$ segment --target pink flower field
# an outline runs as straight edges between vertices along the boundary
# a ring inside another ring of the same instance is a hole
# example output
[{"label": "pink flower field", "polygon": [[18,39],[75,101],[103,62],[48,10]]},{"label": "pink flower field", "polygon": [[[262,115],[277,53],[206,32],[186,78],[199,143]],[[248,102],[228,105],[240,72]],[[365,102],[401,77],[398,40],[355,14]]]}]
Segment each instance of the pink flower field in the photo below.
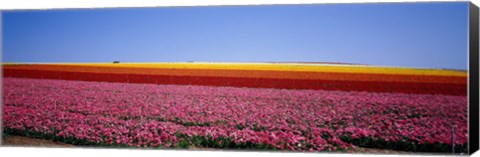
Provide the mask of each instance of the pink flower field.
[{"label": "pink flower field", "polygon": [[[450,152],[454,143],[457,152],[466,152],[468,139],[467,116],[467,96],[459,96],[420,94],[382,93],[347,91],[298,90],[196,86],[115,83],[15,78],[3,78],[3,125],[5,133],[55,140],[73,144],[82,145],[125,147],[184,148],[192,146],[228,149],[290,150],[297,151],[348,151],[360,147],[378,148],[420,152]],[[452,125],[454,132],[454,140],[452,144]]]}]

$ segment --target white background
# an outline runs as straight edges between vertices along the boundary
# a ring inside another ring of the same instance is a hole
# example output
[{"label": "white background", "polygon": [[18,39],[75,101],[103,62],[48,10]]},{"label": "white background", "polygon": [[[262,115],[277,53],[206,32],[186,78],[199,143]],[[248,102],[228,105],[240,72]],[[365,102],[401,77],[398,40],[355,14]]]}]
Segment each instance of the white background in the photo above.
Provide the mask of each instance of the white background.
[{"label": "white background", "polygon": [[[136,7],[169,6],[195,6],[218,5],[241,5],[264,4],[300,4],[323,3],[360,3],[383,2],[428,2],[429,0],[305,0],[300,1],[290,0],[177,0],[173,1],[161,0],[2,0],[0,3],[0,10],[27,9],[41,9],[64,8],[97,8]],[[287,153],[265,152],[215,151],[189,151],[167,150],[150,150],[128,149],[112,149],[90,148],[51,148],[29,147],[0,147],[0,156],[4,157],[11,156],[29,156],[33,157],[48,156],[101,156],[105,157],[110,156],[118,157],[125,156],[133,157],[134,156],[174,156],[178,157],[185,156],[205,157],[220,156],[232,156],[236,157],[245,156],[251,157],[258,156],[266,157],[267,156],[280,156],[285,157],[292,156],[302,156],[306,157],[321,156],[347,156],[358,157],[363,156],[367,157],[381,155],[379,154],[361,154],[317,153]],[[479,7],[480,0],[472,0]],[[411,155],[388,155],[391,156],[413,156]],[[429,1],[449,1],[447,0],[431,0]],[[478,152],[474,156],[480,156]]]}]

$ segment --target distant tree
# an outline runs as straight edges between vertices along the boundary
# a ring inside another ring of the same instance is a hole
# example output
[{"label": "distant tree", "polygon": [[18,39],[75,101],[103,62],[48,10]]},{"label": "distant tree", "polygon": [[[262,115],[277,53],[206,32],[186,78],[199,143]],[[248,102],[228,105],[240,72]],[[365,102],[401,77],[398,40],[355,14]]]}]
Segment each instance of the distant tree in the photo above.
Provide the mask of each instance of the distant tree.
[{"label": "distant tree", "polygon": [[120,63],[120,61],[113,61],[114,64],[116,64]]}]

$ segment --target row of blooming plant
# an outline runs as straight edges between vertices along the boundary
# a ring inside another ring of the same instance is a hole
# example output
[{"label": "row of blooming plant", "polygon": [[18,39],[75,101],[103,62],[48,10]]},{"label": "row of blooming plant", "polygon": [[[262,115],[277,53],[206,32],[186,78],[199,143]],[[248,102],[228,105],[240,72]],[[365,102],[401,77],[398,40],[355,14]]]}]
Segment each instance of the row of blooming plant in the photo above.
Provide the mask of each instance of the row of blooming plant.
[{"label": "row of blooming plant", "polygon": [[[174,69],[151,69],[100,67],[90,67],[96,69],[89,72],[82,71],[79,69],[69,69],[68,65],[64,67],[56,65],[51,66],[64,70],[57,71],[46,68],[47,67],[28,66],[10,66],[4,67],[3,76],[8,77],[26,78],[49,79],[72,80],[84,81],[107,82],[132,83],[153,84],[199,85],[208,86],[264,88],[289,89],[328,90],[356,91],[377,92],[393,92],[398,93],[423,94],[467,95],[466,84],[467,80],[465,76],[417,75],[383,74],[355,73],[340,73],[306,72],[268,71],[252,70],[248,71],[242,70],[213,70],[208,72],[204,70]],[[388,88],[384,87],[388,84]]]},{"label": "row of blooming plant", "polygon": [[248,88],[164,85],[114,83],[9,78],[3,78],[3,124],[5,133],[52,139],[79,145],[123,146],[134,147],[186,147],[193,146],[236,149],[273,149],[303,151],[319,151],[352,150],[357,146],[411,151],[432,152],[450,152],[452,145],[452,126],[454,126],[454,141],[456,152],[466,152],[468,138],[467,131],[467,101],[465,96],[389,93],[350,92],[344,91],[261,89]]}]

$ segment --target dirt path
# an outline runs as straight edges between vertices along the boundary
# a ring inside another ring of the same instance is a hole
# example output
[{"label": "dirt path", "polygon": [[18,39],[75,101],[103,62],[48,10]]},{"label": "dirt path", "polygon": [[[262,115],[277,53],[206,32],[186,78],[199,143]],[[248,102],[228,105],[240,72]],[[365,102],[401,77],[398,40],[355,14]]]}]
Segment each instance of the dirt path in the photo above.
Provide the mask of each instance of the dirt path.
[{"label": "dirt path", "polygon": [[27,137],[19,136],[7,136],[9,137],[5,137],[2,141],[2,145],[5,146],[30,146],[49,147],[75,147],[74,145],[62,143],[60,142],[55,142],[51,140],[37,139]]},{"label": "dirt path", "polygon": [[385,149],[369,148],[358,147],[352,153],[370,154],[414,154],[411,152],[400,151]]}]

